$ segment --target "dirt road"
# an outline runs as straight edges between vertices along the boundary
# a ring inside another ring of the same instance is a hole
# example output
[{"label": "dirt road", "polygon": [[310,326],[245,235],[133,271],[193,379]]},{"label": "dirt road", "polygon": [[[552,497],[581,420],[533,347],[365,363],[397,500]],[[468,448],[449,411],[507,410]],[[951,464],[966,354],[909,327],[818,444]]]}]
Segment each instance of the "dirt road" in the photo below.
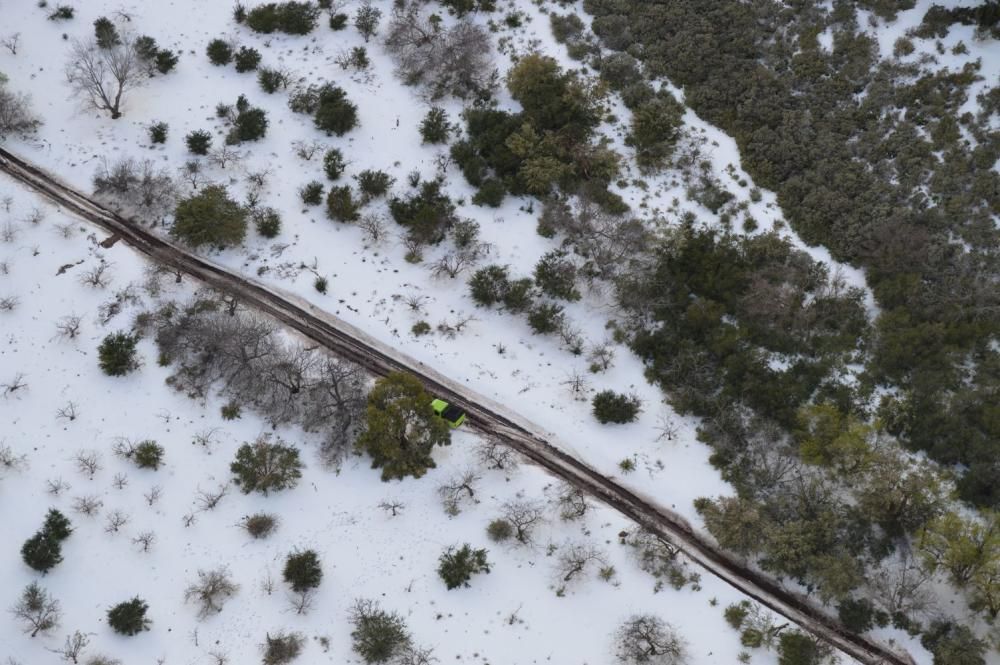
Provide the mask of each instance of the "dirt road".
[{"label": "dirt road", "polygon": [[851,633],[807,598],[786,589],[773,579],[720,549],[710,537],[694,529],[684,518],[646,497],[641,497],[549,443],[556,438],[508,412],[501,406],[375,340],[358,329],[296,297],[219,266],[109,210],[35,166],[0,148],[0,170],[52,200],[64,209],[98,225],[153,260],[199,280],[211,288],[240,299],[246,305],[267,314],[333,352],[355,362],[377,376],[402,370],[418,376],[431,392],[468,411],[470,426],[500,439],[555,476],[577,486],[681,550],[690,559],[751,598],[826,641],[844,653],[866,664],[916,665],[910,654],[893,650],[868,636]]}]

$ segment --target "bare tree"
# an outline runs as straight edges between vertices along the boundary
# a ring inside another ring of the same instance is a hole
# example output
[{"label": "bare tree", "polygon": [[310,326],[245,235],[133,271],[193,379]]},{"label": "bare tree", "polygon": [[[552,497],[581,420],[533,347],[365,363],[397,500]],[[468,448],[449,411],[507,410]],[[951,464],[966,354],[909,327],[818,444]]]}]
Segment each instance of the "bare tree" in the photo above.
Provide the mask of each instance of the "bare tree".
[{"label": "bare tree", "polygon": [[324,149],[325,145],[320,141],[315,139],[307,141],[302,140],[293,142],[292,145],[296,155],[303,160],[310,161],[316,154]]},{"label": "bare tree", "polygon": [[463,271],[474,265],[475,259],[469,255],[463,252],[457,253],[448,253],[430,265],[432,275],[437,278],[446,276],[450,278],[455,278]]},{"label": "bare tree", "polygon": [[140,533],[130,541],[135,545],[139,545],[142,552],[148,552],[156,540],[155,532],[150,531],[146,531]]},{"label": "bare tree", "polygon": [[89,517],[97,514],[103,505],[103,501],[96,495],[85,495],[87,496],[76,497],[73,502],[72,507],[74,511]]},{"label": "bare tree", "polygon": [[591,371],[596,373],[607,371],[611,366],[613,362],[615,354],[611,341],[606,340],[597,345],[592,346],[588,355],[588,359]]},{"label": "bare tree", "polygon": [[112,481],[112,486],[116,489],[120,490],[125,488],[128,484],[128,478],[126,474],[120,472],[115,474]]},{"label": "bare tree", "polygon": [[561,483],[558,487],[556,493],[556,503],[559,510],[560,518],[567,521],[571,521],[583,517],[586,513],[589,507],[586,496],[582,490],[568,483]]},{"label": "bare tree", "polygon": [[154,485],[149,491],[143,494],[143,496],[149,506],[151,507],[161,498],[163,489],[160,485]]},{"label": "bare tree", "polygon": [[246,155],[238,149],[226,144],[223,144],[209,154],[209,161],[223,169],[242,163]]},{"label": "bare tree", "polygon": [[8,88],[0,81],[0,141],[10,136],[19,136],[31,133],[41,124],[31,109],[30,98],[26,95],[15,93],[7,89]]},{"label": "bare tree", "polygon": [[16,295],[10,295],[6,296],[0,297],[0,311],[12,311],[16,309],[20,303],[20,298]]},{"label": "bare tree", "polygon": [[373,245],[378,246],[387,239],[389,233],[387,224],[384,216],[377,213],[369,213],[362,216],[356,224],[362,231],[365,241]]},{"label": "bare tree", "polygon": [[[60,655],[65,661],[77,664],[82,655],[83,651],[89,643],[89,636],[77,630],[72,634],[67,636],[63,647],[49,650]],[[91,659],[88,664],[94,663],[96,659]]]},{"label": "bare tree", "polygon": [[496,437],[489,436],[476,448],[476,455],[479,460],[487,469],[511,471],[517,468],[518,462],[518,458],[516,452],[509,446]]},{"label": "bare tree", "polygon": [[107,514],[106,518],[105,533],[114,534],[119,532],[121,528],[129,522],[129,516],[118,509]]},{"label": "bare tree", "polygon": [[73,460],[76,464],[79,473],[86,474],[91,480],[101,468],[101,457],[99,452],[94,450],[81,450],[75,453]]},{"label": "bare tree", "polygon": [[10,610],[16,619],[24,623],[24,632],[29,633],[31,637],[55,628],[59,623],[61,613],[59,601],[51,597],[47,591],[36,583],[32,581],[23,591],[20,598]]},{"label": "bare tree", "polygon": [[0,45],[9,50],[12,55],[17,55],[17,49],[19,48],[21,32],[15,32],[1,39],[0,40]]},{"label": "bare tree", "polygon": [[585,375],[575,368],[566,379],[561,384],[567,387],[574,400],[581,401],[587,401],[587,395],[589,391],[589,381]]},{"label": "bare tree", "polygon": [[198,580],[187,588],[185,592],[185,601],[196,601],[199,605],[198,619],[202,619],[222,611],[224,603],[238,591],[238,586],[231,580],[229,571],[224,566],[210,571],[198,570]]},{"label": "bare tree", "polygon": [[212,449],[217,442],[219,428],[211,428],[195,433],[192,443],[201,447],[210,453]]},{"label": "bare tree", "polygon": [[22,372],[18,372],[7,383],[0,383],[0,395],[6,398],[16,395],[19,391],[22,392],[26,391],[28,387],[28,383],[26,381],[26,375]]},{"label": "bare tree", "polygon": [[688,662],[684,642],[673,627],[654,615],[634,615],[619,627],[616,636],[618,661],[629,664],[670,665],[681,665]]},{"label": "bare tree", "polygon": [[212,659],[212,665],[228,665],[229,657],[227,653],[223,651],[219,650],[213,650],[208,652],[208,656]]},{"label": "bare tree", "polygon": [[600,563],[603,567],[607,565],[606,555],[597,547],[587,543],[574,543],[560,548],[557,562],[557,572],[563,582],[569,582],[575,577],[585,571],[587,567],[594,563]]},{"label": "bare tree", "polygon": [[438,487],[438,493],[441,498],[446,513],[453,516],[459,514],[461,504],[464,499],[476,502],[474,485],[482,477],[474,470],[468,469],[450,478],[450,479]]},{"label": "bare tree", "polygon": [[99,48],[93,39],[83,42],[76,40],[72,43],[70,59],[66,67],[65,74],[76,95],[82,98],[87,106],[96,110],[109,112],[112,119],[121,117],[121,107],[127,92],[142,85],[147,77],[147,71],[143,66],[136,50],[133,37],[126,32],[120,35],[120,43],[106,49]]},{"label": "bare tree", "polygon": [[386,511],[391,513],[391,517],[395,517],[405,509],[405,504],[401,501],[393,499],[382,500],[378,505],[378,507]]},{"label": "bare tree", "polygon": [[82,319],[82,317],[75,315],[63,316],[58,320],[56,326],[58,335],[67,339],[74,339],[79,335]]},{"label": "bare tree", "polygon": [[307,614],[312,608],[315,601],[317,590],[314,588],[308,588],[298,592],[288,592],[288,600],[291,607],[297,614],[302,615]]},{"label": "bare tree", "polygon": [[212,491],[207,490],[203,490],[199,487],[197,491],[195,501],[201,511],[206,511],[213,510],[228,493],[229,486],[227,482],[218,486],[216,490]]},{"label": "bare tree", "polygon": [[80,280],[82,284],[90,286],[94,288],[103,288],[107,287],[111,280],[111,276],[108,272],[111,266],[103,260],[92,268],[81,275]]},{"label": "bare tree", "polygon": [[932,575],[909,555],[904,555],[898,560],[888,560],[879,564],[872,573],[869,583],[879,604],[891,615],[901,613],[909,615],[926,611],[931,605],[932,594],[927,587]]},{"label": "bare tree", "polygon": [[514,529],[514,534],[517,540],[523,544],[531,544],[533,529],[543,520],[543,512],[541,506],[534,502],[521,500],[505,502],[501,507],[501,513],[503,517]]}]

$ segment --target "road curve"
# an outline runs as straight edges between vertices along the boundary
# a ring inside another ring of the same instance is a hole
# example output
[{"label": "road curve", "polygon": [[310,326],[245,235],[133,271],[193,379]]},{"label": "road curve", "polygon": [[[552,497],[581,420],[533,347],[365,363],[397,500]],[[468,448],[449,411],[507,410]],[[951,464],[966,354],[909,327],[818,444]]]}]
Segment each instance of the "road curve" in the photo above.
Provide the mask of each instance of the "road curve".
[{"label": "road curve", "polygon": [[583,490],[681,550],[691,560],[751,598],[866,665],[917,665],[908,652],[895,650],[868,636],[852,633],[807,598],[782,587],[780,583],[722,550],[710,537],[694,529],[683,517],[619,484],[549,443],[556,438],[507,411],[502,406],[443,376],[427,366],[375,340],[353,326],[295,296],[264,285],[203,258],[108,209],[48,173],[0,147],[0,170],[80,217],[102,227],[154,261],[184,273],[272,317],[334,353],[351,360],[379,377],[396,370],[417,375],[431,392],[466,410],[469,426],[498,438],[555,476]]}]

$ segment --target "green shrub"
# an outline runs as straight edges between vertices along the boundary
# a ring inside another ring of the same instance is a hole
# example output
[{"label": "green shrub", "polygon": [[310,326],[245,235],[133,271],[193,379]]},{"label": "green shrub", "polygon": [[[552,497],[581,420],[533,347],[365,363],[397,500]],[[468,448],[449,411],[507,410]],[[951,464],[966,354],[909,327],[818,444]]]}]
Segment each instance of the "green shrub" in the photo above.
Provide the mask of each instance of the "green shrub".
[{"label": "green shrub", "polygon": [[578,15],[574,13],[570,13],[563,15],[552,12],[550,15],[550,26],[555,40],[560,43],[565,43],[569,41],[578,39],[584,35],[585,31],[585,25]]},{"label": "green shrub", "polygon": [[426,321],[422,320],[413,324],[411,331],[413,335],[419,337],[427,334],[431,332],[432,328],[430,324]]},{"label": "green shrub", "polygon": [[476,303],[488,307],[503,301],[510,289],[509,269],[505,266],[494,264],[477,270],[469,281],[471,296]]},{"label": "green shrub", "polygon": [[315,126],[329,135],[334,134],[340,136],[358,126],[357,107],[348,100],[346,92],[339,87],[327,83],[319,89],[314,117]]},{"label": "green shrub", "polygon": [[323,163],[324,172],[329,180],[335,181],[342,175],[346,167],[346,163],[342,153],[338,148],[332,148],[325,153]]},{"label": "green shrub", "polygon": [[420,124],[419,130],[422,138],[422,142],[426,144],[446,144],[452,131],[452,126],[444,109],[439,107],[432,107],[427,113]]},{"label": "green shrub", "polygon": [[507,520],[502,518],[498,518],[491,521],[487,528],[487,534],[490,539],[495,542],[503,542],[508,540],[513,536],[514,530],[512,524]]},{"label": "green shrub", "polygon": [[229,64],[232,59],[232,46],[226,41],[218,38],[209,42],[206,52],[210,61],[213,65],[221,66]]},{"label": "green shrub", "polygon": [[605,389],[593,397],[592,408],[595,417],[601,424],[612,423],[624,424],[635,421],[641,408],[641,401],[637,396],[618,393]]},{"label": "green shrub", "polygon": [[351,637],[354,651],[358,653],[366,664],[390,662],[408,649],[412,641],[402,617],[395,613],[383,611],[375,601],[365,600],[357,600],[352,609],[350,619],[352,627]]},{"label": "green shrub", "polygon": [[266,67],[262,67],[258,70],[257,79],[262,90],[269,94],[273,94],[280,88],[286,87],[288,83],[288,78],[285,72],[280,70]]},{"label": "green shrub", "polygon": [[162,144],[166,142],[169,127],[167,123],[161,121],[153,123],[148,127],[148,131],[151,143]]},{"label": "green shrub", "polygon": [[139,364],[136,347],[139,337],[123,332],[118,332],[107,335],[98,348],[99,365],[104,373],[110,376],[123,376],[138,368]]},{"label": "green shrub", "polygon": [[286,583],[290,585],[293,591],[302,592],[318,587],[323,575],[318,556],[314,550],[306,550],[301,552],[293,552],[287,556],[283,572],[283,577]]},{"label": "green shrub", "polygon": [[176,66],[179,60],[179,56],[169,49],[162,49],[157,52],[155,58],[155,68],[162,74],[167,74]]},{"label": "green shrub", "polygon": [[495,178],[486,178],[482,182],[472,200],[475,205],[481,206],[498,207],[502,204],[508,190],[501,179]]},{"label": "green shrub", "polygon": [[251,106],[244,95],[240,95],[236,104],[236,115],[232,120],[232,127],[227,135],[226,142],[231,145],[247,141],[257,141],[265,136],[269,122],[266,113],[263,109]]},{"label": "green shrub", "polygon": [[212,140],[212,136],[207,130],[196,130],[191,132],[184,138],[188,149],[191,153],[199,155],[207,155],[211,146]]},{"label": "green shrub", "polygon": [[234,482],[246,494],[257,490],[266,496],[270,491],[294,488],[301,476],[302,464],[299,457],[299,450],[292,446],[284,445],[280,440],[276,443],[272,443],[265,437],[260,437],[255,442],[243,444],[238,450],[235,458],[229,468],[235,476]]},{"label": "green shrub", "polygon": [[327,216],[334,221],[347,222],[352,222],[357,220],[360,215],[360,204],[353,198],[353,194],[349,185],[331,187],[327,195],[326,206]]},{"label": "green shrub", "polygon": [[562,250],[550,250],[540,259],[534,270],[535,282],[542,291],[552,297],[572,301],[581,299],[581,293],[576,289],[577,267]]},{"label": "green shrub", "polygon": [[59,540],[43,531],[39,531],[23,543],[21,550],[22,561],[31,568],[44,574],[63,560],[61,553],[61,544]]},{"label": "green shrub", "polygon": [[528,310],[532,306],[534,295],[534,282],[529,278],[520,278],[511,282],[508,290],[503,299],[503,303],[507,310],[513,313],[520,313]]},{"label": "green shrub", "polygon": [[263,665],[284,665],[299,657],[306,639],[300,634],[280,631],[273,635],[269,633],[266,634],[263,646]]},{"label": "green shrub", "polygon": [[261,60],[261,54],[255,49],[241,46],[233,57],[236,71],[242,73],[256,70]]},{"label": "green shrub", "polygon": [[354,177],[357,181],[359,190],[361,192],[363,200],[368,201],[385,195],[396,180],[387,173],[382,171],[370,170],[364,170]]},{"label": "green shrub", "polygon": [[448,590],[462,586],[469,587],[469,581],[474,574],[490,572],[490,566],[487,559],[487,551],[483,549],[473,550],[468,544],[464,544],[461,548],[449,547],[439,558],[438,574],[445,583]]},{"label": "green shrub", "polygon": [[68,538],[73,532],[72,524],[58,509],[48,509],[42,531],[46,536],[51,538],[58,542],[61,542]]},{"label": "green shrub", "polygon": [[299,191],[300,198],[304,204],[313,206],[318,205],[322,202],[324,186],[320,181],[311,181],[302,187]]},{"label": "green shrub", "polygon": [[317,276],[314,281],[314,287],[316,291],[322,294],[326,294],[328,287],[328,281],[326,277],[322,276]]},{"label": "green shrub", "polygon": [[320,12],[319,8],[310,2],[287,1],[280,3],[267,3],[253,8],[246,15],[246,25],[256,32],[267,34],[278,32],[295,35],[306,35],[315,28]]},{"label": "green shrub", "polygon": [[419,192],[405,198],[393,197],[389,203],[390,212],[396,222],[407,229],[410,238],[422,244],[435,244],[443,240],[447,232],[456,221],[455,207],[450,198],[443,192],[440,180],[434,180],[421,183]]},{"label": "green shrub", "polygon": [[552,303],[540,303],[531,308],[528,315],[528,323],[535,334],[549,334],[554,333],[560,330],[564,321],[563,306]]},{"label": "green shrub", "polygon": [[156,442],[152,440],[145,440],[136,445],[132,458],[135,464],[140,468],[150,468],[157,471],[163,461],[164,453],[164,448]]},{"label": "green shrub", "polygon": [[742,626],[744,621],[749,613],[750,605],[748,601],[740,601],[742,602],[732,604],[726,607],[724,611],[724,617],[727,623],[735,630],[739,630]]},{"label": "green shrub", "polygon": [[108,623],[117,634],[132,636],[147,630],[152,622],[146,616],[148,609],[148,604],[137,596],[130,600],[120,603],[109,609],[107,613]]},{"label": "green shrub", "polygon": [[178,203],[170,232],[173,237],[180,239],[195,247],[210,245],[217,247],[226,247],[241,244],[246,236],[246,210],[230,198],[225,188],[220,185],[208,185],[198,192]]},{"label": "green shrub", "polygon": [[332,30],[337,31],[345,29],[349,20],[349,16],[344,13],[336,13],[329,16],[329,26]]},{"label": "green shrub", "polygon": [[264,207],[253,210],[251,214],[252,219],[258,234],[265,238],[272,239],[276,237],[280,234],[282,226],[282,222],[280,214],[277,210],[271,207]]}]

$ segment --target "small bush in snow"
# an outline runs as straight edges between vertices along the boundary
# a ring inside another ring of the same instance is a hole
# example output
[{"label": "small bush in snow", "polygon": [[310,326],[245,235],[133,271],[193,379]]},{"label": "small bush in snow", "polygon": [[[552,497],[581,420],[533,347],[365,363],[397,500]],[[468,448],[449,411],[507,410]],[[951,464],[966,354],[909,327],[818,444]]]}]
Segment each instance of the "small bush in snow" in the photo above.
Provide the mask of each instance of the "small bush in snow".
[{"label": "small bush in snow", "polygon": [[98,348],[99,365],[104,373],[110,376],[123,376],[139,367],[136,346],[138,338],[125,332],[118,332],[107,335]]},{"label": "small bush in snow", "polygon": [[271,443],[266,436],[262,436],[252,443],[243,444],[238,450],[234,461],[230,466],[230,470],[236,477],[234,481],[246,495],[254,491],[262,492],[265,496],[271,491],[292,488],[298,483],[303,465],[300,460],[298,450],[291,446],[284,445],[280,440],[276,443]]},{"label": "small bush in snow", "polygon": [[355,178],[364,201],[368,201],[386,194],[395,181],[393,177],[383,171],[369,170],[361,171]]},{"label": "small bush in snow", "polygon": [[209,42],[206,52],[211,63],[218,66],[228,65],[232,58],[233,54],[232,46],[225,40],[217,38]]},{"label": "small bush in snow", "polygon": [[256,230],[262,237],[270,239],[277,237],[280,233],[282,225],[282,221],[278,211],[270,207],[262,207],[254,210],[251,214]]},{"label": "small bush in snow", "polygon": [[293,552],[287,556],[283,572],[283,577],[286,583],[296,592],[303,592],[318,587],[322,579],[322,571],[317,553],[313,550],[306,550],[301,552]]},{"label": "small bush in snow", "polygon": [[633,422],[641,409],[641,400],[636,396],[617,393],[607,389],[594,396],[592,403],[594,417],[601,423],[616,423],[621,424]]},{"label": "small bush in snow", "polygon": [[354,24],[357,29],[367,43],[371,37],[377,34],[379,24],[382,14],[380,9],[372,5],[371,0],[363,0],[355,15]]},{"label": "small bush in snow", "polygon": [[326,277],[322,276],[317,276],[314,281],[314,286],[315,290],[321,294],[326,294],[328,287],[328,281]]},{"label": "small bush in snow", "polygon": [[476,303],[487,307],[502,302],[509,290],[510,286],[509,272],[508,267],[494,264],[478,269],[469,282],[471,296]]},{"label": "small bush in snow", "polygon": [[165,144],[169,127],[167,123],[163,122],[155,122],[148,127],[148,131],[151,143]]},{"label": "small bush in snow", "polygon": [[423,143],[428,144],[446,144],[453,128],[444,109],[439,107],[432,107],[425,116],[421,122],[419,129]]},{"label": "small bush in snow", "polygon": [[266,513],[256,513],[245,518],[242,523],[242,527],[255,539],[264,539],[271,535],[277,527],[278,523],[278,519],[274,515]]},{"label": "small bush in snow", "polygon": [[323,163],[324,172],[329,180],[337,180],[343,173],[346,167],[346,163],[342,153],[339,149],[333,148],[325,152]]},{"label": "small bush in snow", "polygon": [[21,554],[23,562],[33,569],[44,574],[56,565],[62,561],[61,548],[61,543],[47,534],[43,531],[39,531],[30,538],[22,545]]},{"label": "small bush in snow", "polygon": [[353,629],[351,635],[354,649],[366,663],[383,663],[404,653],[410,646],[412,641],[403,618],[399,614],[383,611],[375,600],[358,599],[351,610],[350,619]]},{"label": "small bush in snow", "polygon": [[244,95],[240,95],[235,105],[236,115],[231,117],[232,127],[226,137],[226,143],[231,145],[247,141],[258,141],[266,135],[268,124],[267,114],[263,109],[251,106]]},{"label": "small bush in snow", "polygon": [[55,628],[59,623],[61,612],[59,602],[50,596],[47,591],[36,583],[32,582],[23,591],[20,598],[10,611],[17,619],[25,624],[24,631],[32,637]]},{"label": "small bush in snow", "polygon": [[265,643],[261,645],[263,652],[263,665],[283,665],[292,661],[300,655],[305,639],[298,633],[290,633],[280,632],[272,636],[269,632],[266,636]]},{"label": "small bush in snow", "polygon": [[114,631],[122,635],[131,636],[148,629],[152,622],[146,616],[148,609],[148,604],[137,596],[130,600],[118,604],[107,611],[108,622]]},{"label": "small bush in snow", "polygon": [[297,35],[306,35],[315,28],[320,13],[319,8],[309,2],[288,1],[280,3],[268,3],[253,8],[246,15],[246,25],[256,32],[267,34],[275,32]]},{"label": "small bush in snow", "polygon": [[319,89],[317,105],[314,115],[314,123],[317,128],[324,131],[329,135],[334,134],[341,136],[358,125],[357,112],[357,106],[348,100],[346,92],[339,87],[328,84]]},{"label": "small bush in snow", "polygon": [[474,204],[479,206],[498,207],[502,204],[507,192],[506,187],[500,179],[496,178],[486,178],[482,182],[472,200]]},{"label": "small bush in snow", "polygon": [[17,94],[7,89],[6,80],[0,73],[0,141],[10,135],[20,135],[27,134],[35,130],[40,123],[31,110],[29,97]]},{"label": "small bush in snow", "polygon": [[236,71],[242,73],[256,70],[261,60],[261,55],[256,49],[245,47],[242,47],[234,54],[233,59]]},{"label": "small bush in snow", "polygon": [[451,590],[460,586],[469,586],[469,581],[474,574],[490,572],[490,566],[487,560],[487,551],[483,549],[473,550],[467,543],[460,548],[450,547],[440,556],[438,571],[440,577],[446,584],[447,589]]},{"label": "small bush in snow", "polygon": [[98,47],[104,49],[110,49],[120,44],[121,39],[115,26],[107,17],[100,17],[94,21],[95,38]]},{"label": "small bush in snow", "polygon": [[258,72],[258,82],[262,90],[269,94],[275,93],[278,89],[287,87],[289,80],[289,74],[286,70],[261,67]]},{"label": "small bush in snow", "polygon": [[570,301],[576,301],[582,297],[576,287],[577,267],[567,256],[564,250],[552,250],[543,255],[534,269],[535,282],[544,293],[554,298],[559,298]]},{"label": "small bush in snow", "polygon": [[74,18],[75,11],[73,7],[66,5],[58,5],[54,11],[48,16],[48,20],[68,20]]},{"label": "small bush in snow", "polygon": [[199,603],[199,618],[204,618],[222,611],[224,603],[238,591],[238,585],[231,581],[229,571],[225,568],[218,568],[210,571],[198,570],[198,581],[187,588],[185,592],[185,601],[194,601]]},{"label": "small bush in snow", "polygon": [[164,452],[164,448],[153,440],[146,440],[141,442],[136,446],[133,457],[135,464],[140,468],[149,468],[157,471],[163,460]]},{"label": "small bush in snow", "polygon": [[73,530],[71,523],[58,509],[49,509],[46,515],[46,518],[42,530],[47,536],[61,542],[67,538],[72,534]]},{"label": "small bush in snow", "polygon": [[562,306],[552,303],[541,303],[532,307],[528,315],[528,322],[534,333],[539,334],[548,334],[556,332],[560,329],[564,321],[564,315]]},{"label": "small bush in snow", "polygon": [[311,181],[302,187],[299,191],[300,197],[303,203],[307,205],[318,205],[322,202],[324,186],[320,181]]},{"label": "small bush in snow", "polygon": [[487,534],[492,541],[496,542],[504,542],[513,536],[513,528],[510,522],[502,518],[492,520],[487,528]]},{"label": "small bush in snow", "polygon": [[170,231],[172,236],[180,239],[195,247],[199,247],[207,244],[218,247],[225,247],[242,243],[246,233],[246,220],[247,214],[243,207],[229,197],[225,187],[218,185],[208,185],[199,192],[182,201],[177,205],[174,223]]},{"label": "small bush in snow", "polygon": [[184,138],[188,149],[191,153],[199,155],[207,155],[212,143],[212,136],[207,130],[196,130],[191,132]]},{"label": "small bush in snow", "polygon": [[336,13],[330,15],[329,22],[329,26],[332,30],[337,31],[345,29],[349,20],[349,16],[344,13]]},{"label": "small bush in snow", "polygon": [[360,206],[358,202],[354,200],[350,186],[345,185],[337,187],[331,187],[327,195],[327,216],[333,220],[343,222],[352,222],[357,220],[360,215]]}]

